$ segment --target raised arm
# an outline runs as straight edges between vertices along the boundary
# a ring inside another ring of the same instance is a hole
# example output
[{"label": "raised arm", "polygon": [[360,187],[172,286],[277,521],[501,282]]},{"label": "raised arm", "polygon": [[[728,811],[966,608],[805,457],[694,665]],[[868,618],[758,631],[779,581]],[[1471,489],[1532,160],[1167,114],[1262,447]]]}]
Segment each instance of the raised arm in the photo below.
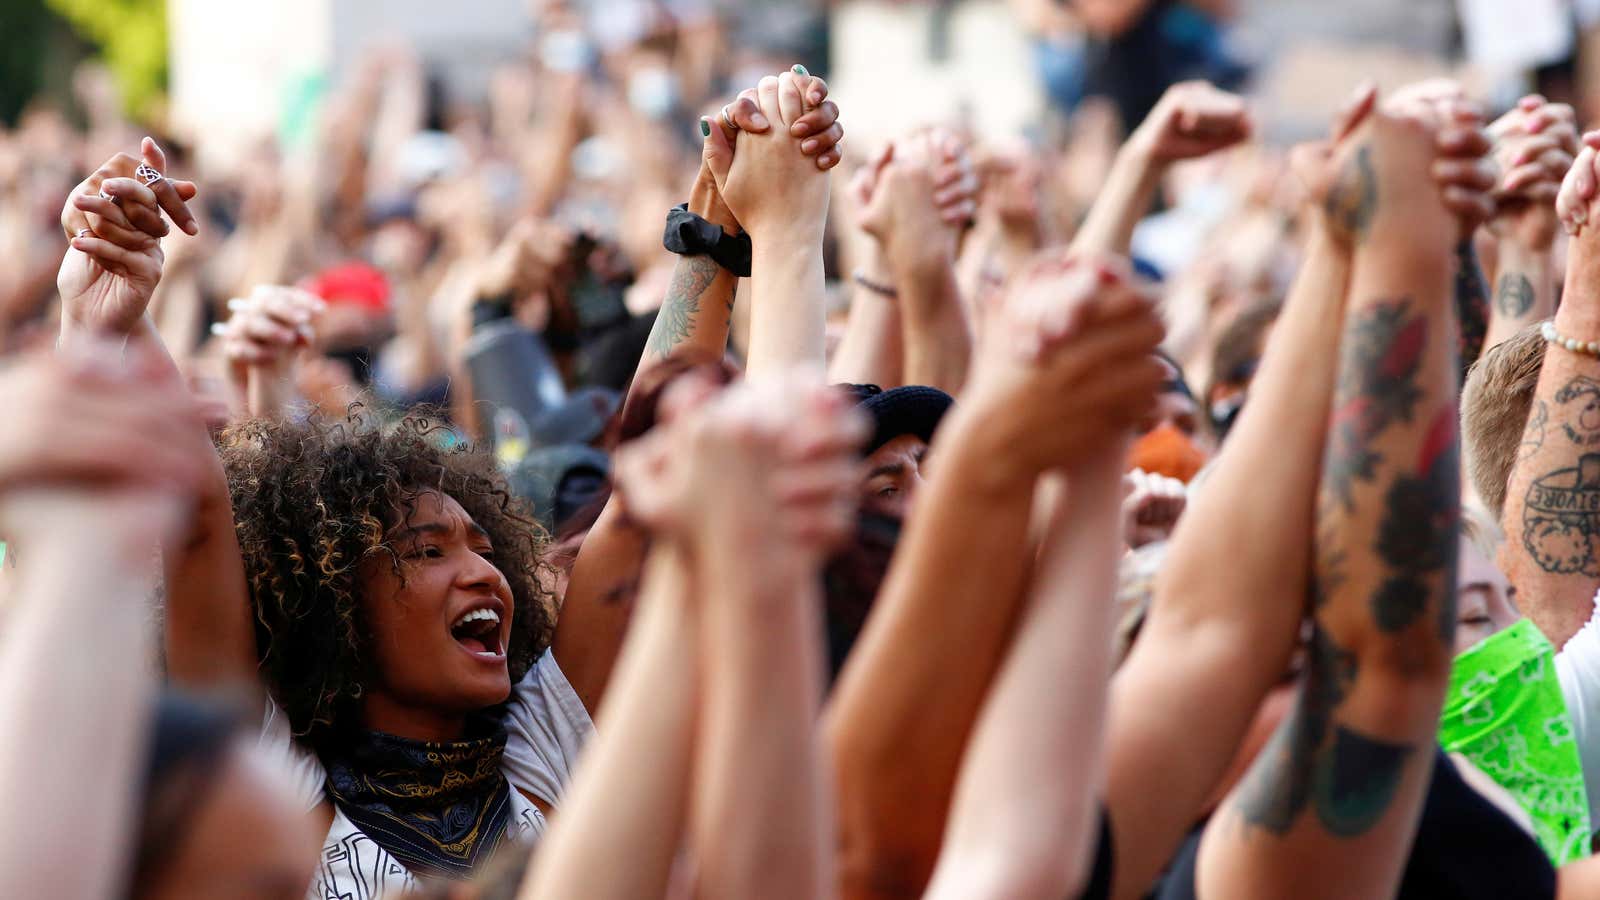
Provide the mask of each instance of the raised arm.
[{"label": "raised arm", "polygon": [[[1070,464],[1139,414],[1140,402],[1161,378],[1159,367],[1145,357],[1163,333],[1148,299],[1132,292],[1111,261],[1063,262],[1058,258],[1041,262],[1007,299],[1004,317],[981,343],[970,387],[941,427],[932,450],[938,460],[910,516],[874,610],[836,686],[826,717],[827,736],[837,772],[843,894],[848,897],[918,897],[933,869],[963,748],[1017,621],[1032,557],[1028,534],[1035,481],[1044,469]],[[1051,310],[1031,320],[1012,310]]]},{"label": "raised arm", "polygon": [[[1150,614],[1131,655],[1114,679],[1108,725],[1108,801],[1117,844],[1115,890],[1118,897],[1141,897],[1217,789],[1263,697],[1287,669],[1305,609],[1318,471],[1334,389],[1345,294],[1350,280],[1350,231],[1370,210],[1370,200],[1359,189],[1360,162],[1347,172],[1340,171],[1332,147],[1371,112],[1376,95],[1366,88],[1358,92],[1333,128],[1332,141],[1295,148],[1292,166],[1307,190],[1305,256],[1263,359],[1247,405],[1204,483],[1192,494],[1169,548]],[[1483,137],[1447,132],[1439,137],[1481,154],[1489,147]],[[1482,195],[1447,177],[1438,184],[1463,193],[1463,211]],[[1173,771],[1169,761],[1176,747],[1183,747],[1186,766]],[[1146,787],[1158,774],[1165,788],[1157,798]]]},{"label": "raised arm", "polygon": [[927,897],[1044,899],[1079,896],[1089,875],[1103,787],[1102,742],[1117,561],[1121,547],[1119,528],[1122,473],[1126,442],[1113,435],[1109,445],[1067,473],[1069,498],[1058,506],[1043,541],[1029,605],[966,751],[939,862]]},{"label": "raised arm", "polygon": [[156,645],[147,608],[157,583],[151,553],[159,539],[177,536],[192,507],[192,496],[206,468],[204,459],[164,438],[171,429],[192,426],[199,414],[190,398],[150,371],[141,357],[130,370],[117,359],[117,346],[84,340],[59,359],[37,358],[15,363],[0,376],[6,396],[12,398],[11,420],[0,453],[0,530],[16,557],[17,579],[0,644],[0,786],[10,811],[0,829],[0,895],[96,899],[122,893],[137,821],[136,798],[150,714],[158,686],[152,663]]},{"label": "raised arm", "polygon": [[1148,116],[1121,147],[1106,181],[1072,243],[1073,251],[1128,254],[1135,226],[1149,211],[1160,181],[1173,162],[1213,153],[1249,138],[1254,125],[1242,98],[1222,91],[1205,82],[1183,82],[1168,89]]},{"label": "raised arm", "polygon": [[690,421],[691,456],[702,471],[691,494],[699,507],[692,543],[697,585],[704,599],[702,633],[704,687],[693,808],[693,831],[699,896],[715,898],[790,897],[805,900],[832,895],[835,886],[832,800],[816,731],[823,676],[820,570],[823,557],[854,532],[854,497],[859,476],[857,450],[866,437],[866,425],[841,393],[790,377],[736,388],[711,403],[699,422]]},{"label": "raised arm", "polygon": [[[645,547],[641,535],[625,527],[616,505],[608,504],[584,541],[571,574],[554,641],[554,655],[590,714],[597,712],[628,625],[627,609],[608,600],[636,581],[644,561]],[[737,278],[706,255],[680,257],[635,376],[635,380],[669,360],[693,364],[718,361],[724,356]],[[724,172],[731,163],[736,146],[728,131],[750,143],[774,128],[751,91],[731,103],[715,122],[705,119],[702,130],[707,136],[702,166],[691,193],[688,210],[728,230],[741,227],[723,201],[712,167]],[[808,156],[813,171],[834,166],[839,162],[837,108],[830,100],[812,101],[812,109],[788,126],[790,135],[803,131],[799,153]],[[811,79],[810,97],[826,97],[826,86],[818,79]]]},{"label": "raised arm", "polygon": [[929,129],[895,142],[876,168],[875,177],[861,215],[861,228],[872,237],[897,302],[901,331],[898,343],[905,357],[901,383],[933,386],[957,395],[966,378],[973,335],[956,281],[955,264],[961,229],[976,210],[972,198],[978,184],[959,139],[946,131]]},{"label": "raised arm", "polygon": [[232,316],[220,329],[230,380],[243,404],[242,414],[250,418],[282,419],[299,396],[294,377],[294,366],[299,350],[315,343],[314,319],[326,306],[317,296],[294,288],[259,285],[248,298],[231,299],[229,306]]},{"label": "raised arm", "polygon": [[1485,347],[1493,347],[1531,324],[1550,317],[1556,311],[1556,268],[1552,250],[1559,227],[1554,204],[1561,181],[1570,169],[1578,147],[1572,107],[1551,103],[1532,95],[1489,127],[1495,143],[1495,159],[1503,175],[1497,187],[1497,208],[1488,225],[1494,240],[1496,268],[1492,307]]},{"label": "raised arm", "polygon": [[662,544],[647,561],[636,618],[617,661],[612,700],[596,723],[595,737],[584,754],[558,817],[543,840],[520,894],[523,898],[584,897],[599,900],[665,896],[673,861],[683,837],[688,805],[699,672],[698,618],[690,572],[680,551]]},{"label": "raised arm", "polygon": [[[917,145],[915,150],[897,151],[898,142],[889,144],[851,179],[849,192],[861,228],[855,282],[845,335],[829,365],[829,381],[876,384],[886,389],[907,384],[928,384],[956,394],[964,377],[971,350],[971,330],[953,274],[956,239],[975,214],[978,183],[967,150],[955,136],[935,130],[912,135],[904,143]],[[924,178],[915,162],[919,156],[928,164]],[[911,233],[894,236],[896,228]]]},{"label": "raised arm", "polygon": [[[182,379],[167,353],[146,310],[161,275],[164,258],[159,241],[170,229],[162,214],[191,235],[197,227],[185,204],[197,194],[194,184],[165,177],[166,159],[157,144],[146,138],[138,160],[127,154],[116,155],[72,191],[62,214],[62,226],[72,240],[57,278],[63,304],[61,346],[67,346],[87,335],[112,335],[156,360],[164,378],[178,385]],[[255,652],[246,585],[234,531],[225,473],[212,453],[190,534],[166,548],[166,660],[169,674],[177,683],[206,687],[220,683],[255,684]],[[201,422],[171,431],[170,439],[210,447],[210,438]]]},{"label": "raised arm", "polygon": [[805,155],[792,129],[815,101],[811,77],[787,72],[760,80],[756,98],[763,117],[774,124],[765,134],[739,134],[736,154],[724,128],[706,128],[710,133],[705,157],[727,205],[752,237],[751,332],[746,370],[753,377],[803,366],[821,369],[825,363],[824,332],[824,273],[822,255],[823,228],[829,201],[829,174]]},{"label": "raised arm", "polygon": [[1336,389],[1317,499],[1312,582],[1313,627],[1295,706],[1205,833],[1196,880],[1200,897],[1279,897],[1288,892],[1334,897],[1392,896],[1408,855],[1432,766],[1436,729],[1452,657],[1460,473],[1456,431],[1457,335],[1452,303],[1450,251],[1461,227],[1426,179],[1437,157],[1432,123],[1377,112],[1340,147],[1343,186],[1366,200],[1351,221],[1355,244]]},{"label": "raised arm", "polygon": [[1576,234],[1570,242],[1563,302],[1556,311],[1551,334],[1561,336],[1547,347],[1522,445],[1524,449],[1513,468],[1507,492],[1503,522],[1508,537],[1502,561],[1518,595],[1518,604],[1557,648],[1561,646],[1589,620],[1600,575],[1600,515],[1589,500],[1600,488],[1600,455],[1592,451],[1600,438],[1600,358],[1588,352],[1591,341],[1600,341],[1600,238],[1596,231],[1597,211],[1593,200],[1574,200],[1574,196],[1593,195],[1596,178],[1596,150],[1584,147],[1562,186],[1561,203]]}]

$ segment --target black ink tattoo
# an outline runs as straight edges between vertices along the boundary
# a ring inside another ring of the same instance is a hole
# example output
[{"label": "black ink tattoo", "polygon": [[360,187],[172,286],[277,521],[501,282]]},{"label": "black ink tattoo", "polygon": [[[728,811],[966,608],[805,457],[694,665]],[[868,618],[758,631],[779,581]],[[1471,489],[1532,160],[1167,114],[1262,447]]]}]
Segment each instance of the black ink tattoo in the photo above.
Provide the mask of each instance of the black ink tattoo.
[{"label": "black ink tattoo", "polygon": [[1600,444],[1600,382],[1579,375],[1570,381],[1555,396],[1556,403],[1574,408],[1562,412],[1568,418],[1560,423],[1564,433],[1575,444],[1586,447]]},{"label": "black ink tattoo", "polygon": [[[1575,466],[1551,471],[1535,479],[1524,496],[1523,523],[1523,545],[1542,570],[1554,574],[1579,574],[1600,578],[1600,452],[1583,452]],[[1571,443],[1584,449],[1600,446],[1600,381],[1578,375],[1556,392],[1554,402],[1559,405],[1554,417],[1562,432]],[[1541,400],[1534,407],[1524,434],[1521,455],[1526,459],[1541,447],[1552,414]]]},{"label": "black ink tattoo", "polygon": [[1455,298],[1459,327],[1459,351],[1461,366],[1461,383],[1465,382],[1466,372],[1481,353],[1487,336],[1489,307],[1486,282],[1475,253],[1471,238],[1459,243],[1456,251]]},{"label": "black ink tattoo", "polygon": [[1519,460],[1525,460],[1530,458],[1542,448],[1545,437],[1545,430],[1548,419],[1548,407],[1544,400],[1535,400],[1529,419],[1525,428],[1519,450]]},{"label": "black ink tattoo", "polygon": [[1333,711],[1342,703],[1354,681],[1358,666],[1354,654],[1336,645],[1320,627],[1316,627],[1307,648],[1306,669],[1293,712],[1279,726],[1239,787],[1237,805],[1246,821],[1280,835],[1286,833],[1308,805],[1326,755],[1326,741]]},{"label": "black ink tattoo", "polygon": [[1394,743],[1367,736],[1340,725],[1335,732],[1328,759],[1320,771],[1316,791],[1318,818],[1329,832],[1339,837],[1352,838],[1365,833],[1382,819],[1395,795],[1406,762],[1415,748],[1410,744]]},{"label": "black ink tattoo", "polygon": [[[1390,634],[1406,629],[1427,610],[1433,597],[1444,592],[1439,579],[1455,570],[1459,503],[1459,455],[1452,416],[1442,421],[1437,418],[1425,445],[1418,475],[1398,475],[1388,489],[1374,549],[1390,572],[1371,600],[1372,612],[1379,629]],[[1450,626],[1453,634],[1454,621],[1453,603],[1446,600],[1444,605],[1451,607]]]},{"label": "black ink tattoo", "polygon": [[1372,164],[1370,146],[1359,147],[1330,190],[1325,205],[1327,214],[1334,225],[1358,241],[1364,237],[1372,221],[1378,205],[1376,177]]},{"label": "black ink tattoo", "polygon": [[1372,447],[1375,437],[1395,423],[1411,421],[1421,392],[1414,380],[1422,361],[1428,333],[1427,318],[1413,314],[1408,298],[1379,302],[1356,314],[1344,337],[1339,382],[1329,434],[1329,446],[1324,462],[1324,485],[1351,508],[1351,489],[1355,480],[1371,481],[1381,457]]},{"label": "black ink tattoo", "polygon": [[671,284],[652,328],[647,345],[648,351],[663,359],[691,335],[699,312],[701,298],[715,279],[721,268],[708,256],[686,256],[680,258],[675,267]]},{"label": "black ink tattoo", "polygon": [[1535,293],[1531,281],[1521,273],[1507,272],[1500,278],[1496,292],[1496,306],[1501,315],[1512,318],[1519,318],[1527,314],[1534,307]]},{"label": "black ink tattoo", "polygon": [[1600,578],[1600,565],[1597,561],[1596,539],[1600,532],[1600,454],[1589,453],[1581,456],[1576,467],[1553,471],[1535,480],[1526,493],[1523,517],[1523,539],[1525,548],[1542,570],[1554,574],[1579,574]]}]

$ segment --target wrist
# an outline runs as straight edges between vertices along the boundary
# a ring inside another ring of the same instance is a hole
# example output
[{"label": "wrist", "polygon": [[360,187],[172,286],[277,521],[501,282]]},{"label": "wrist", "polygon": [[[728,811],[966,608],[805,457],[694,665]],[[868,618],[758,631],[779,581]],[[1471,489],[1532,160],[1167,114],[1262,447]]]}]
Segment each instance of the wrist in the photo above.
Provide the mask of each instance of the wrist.
[{"label": "wrist", "polygon": [[723,201],[714,179],[707,166],[703,164],[687,199],[687,210],[722,228],[727,234],[738,234],[741,230],[740,224]]},{"label": "wrist", "polygon": [[963,473],[961,480],[962,489],[983,496],[987,502],[1001,502],[1009,498],[1030,495],[1042,470],[1030,463],[1026,454],[1015,452],[1025,436],[1014,434],[1014,405],[1003,392],[989,390],[981,379],[973,378],[974,384],[963,394],[962,403],[952,408],[941,428],[940,441],[940,465]]}]

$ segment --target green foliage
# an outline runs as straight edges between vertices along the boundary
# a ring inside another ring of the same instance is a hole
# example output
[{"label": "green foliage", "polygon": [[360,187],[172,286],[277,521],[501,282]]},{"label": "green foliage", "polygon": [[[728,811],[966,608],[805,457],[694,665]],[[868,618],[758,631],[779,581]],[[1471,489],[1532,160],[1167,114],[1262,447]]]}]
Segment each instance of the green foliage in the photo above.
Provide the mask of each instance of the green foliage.
[{"label": "green foliage", "polygon": [[164,93],[167,75],[167,26],[165,0],[46,0],[48,6],[69,23],[76,32],[99,48],[101,57],[114,75],[122,91],[127,112],[136,116],[147,111]]}]

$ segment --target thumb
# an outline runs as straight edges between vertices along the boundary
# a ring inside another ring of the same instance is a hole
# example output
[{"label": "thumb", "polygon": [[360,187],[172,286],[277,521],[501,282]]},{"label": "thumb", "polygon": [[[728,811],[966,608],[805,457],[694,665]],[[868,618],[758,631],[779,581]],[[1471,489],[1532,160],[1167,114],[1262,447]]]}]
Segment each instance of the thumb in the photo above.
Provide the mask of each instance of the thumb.
[{"label": "thumb", "polygon": [[701,122],[704,138],[703,159],[719,184],[725,180],[733,160],[734,148],[723,128],[717,126],[708,119],[703,117]]}]

